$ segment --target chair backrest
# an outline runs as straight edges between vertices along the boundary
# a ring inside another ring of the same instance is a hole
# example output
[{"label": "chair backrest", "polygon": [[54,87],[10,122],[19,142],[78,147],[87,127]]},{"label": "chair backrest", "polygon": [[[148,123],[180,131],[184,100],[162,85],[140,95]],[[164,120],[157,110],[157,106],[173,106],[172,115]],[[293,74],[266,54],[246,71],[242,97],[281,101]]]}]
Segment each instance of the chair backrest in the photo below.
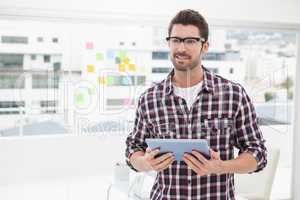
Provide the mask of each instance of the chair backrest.
[{"label": "chair backrest", "polygon": [[268,153],[267,158],[268,162],[266,168],[261,171],[257,173],[245,174],[235,174],[235,184],[236,194],[237,194],[250,200],[265,200],[270,199],[271,192],[274,179],[275,176],[278,163],[279,160],[280,150],[276,148],[268,148]]}]

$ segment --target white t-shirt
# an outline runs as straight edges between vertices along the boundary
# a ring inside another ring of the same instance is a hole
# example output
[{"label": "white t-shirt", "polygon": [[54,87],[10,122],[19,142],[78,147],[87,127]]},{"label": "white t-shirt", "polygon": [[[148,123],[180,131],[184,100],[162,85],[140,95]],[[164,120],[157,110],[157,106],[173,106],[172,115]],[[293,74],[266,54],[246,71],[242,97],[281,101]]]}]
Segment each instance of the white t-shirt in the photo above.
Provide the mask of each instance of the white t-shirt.
[{"label": "white t-shirt", "polygon": [[175,95],[182,97],[186,102],[189,109],[193,106],[192,105],[195,101],[197,97],[197,95],[201,89],[202,87],[203,81],[202,81],[191,87],[185,88],[178,87],[173,85]]}]

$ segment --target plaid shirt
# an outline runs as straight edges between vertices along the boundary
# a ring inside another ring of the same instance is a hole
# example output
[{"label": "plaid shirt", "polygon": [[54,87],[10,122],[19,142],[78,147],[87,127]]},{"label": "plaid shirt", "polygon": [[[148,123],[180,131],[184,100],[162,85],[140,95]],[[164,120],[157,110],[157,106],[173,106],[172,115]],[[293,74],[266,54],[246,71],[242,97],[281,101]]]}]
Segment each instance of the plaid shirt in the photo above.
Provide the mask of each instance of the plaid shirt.
[{"label": "plaid shirt", "polygon": [[[150,88],[142,94],[139,100],[136,116],[134,128],[127,138],[126,142],[127,146],[126,152],[127,162],[130,167],[134,169],[129,162],[130,156],[137,151],[145,151],[147,145],[144,138],[173,138],[180,139],[184,138],[195,139],[206,139],[213,150],[219,152],[221,160],[229,160],[234,158],[234,147],[238,148],[240,153],[247,152],[253,155],[258,164],[257,171],[259,171],[265,167],[267,162],[266,157],[266,149],[264,145],[265,141],[259,128],[257,122],[256,113],[249,97],[242,86],[232,82],[212,73],[203,67],[204,75],[202,88],[199,92],[195,101],[190,110],[189,110],[185,100],[180,97],[175,95],[173,89],[171,82],[171,78],[174,74],[173,70],[166,79]],[[234,174],[231,173],[218,175],[214,174],[202,176],[199,176],[182,161],[174,161],[168,168],[157,174],[150,196],[151,200],[165,199],[180,200],[196,200],[205,199],[218,200],[235,199],[234,184]]]}]

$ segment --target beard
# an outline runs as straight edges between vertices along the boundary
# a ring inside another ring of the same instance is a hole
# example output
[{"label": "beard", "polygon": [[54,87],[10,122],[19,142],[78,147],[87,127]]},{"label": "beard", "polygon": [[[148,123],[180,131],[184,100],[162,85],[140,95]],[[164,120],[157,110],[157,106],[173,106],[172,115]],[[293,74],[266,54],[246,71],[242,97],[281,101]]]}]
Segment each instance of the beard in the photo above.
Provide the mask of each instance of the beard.
[{"label": "beard", "polygon": [[[190,56],[184,53],[174,53],[172,57],[171,56],[171,61],[176,70],[184,72],[188,71],[192,71],[193,69],[201,64],[200,58],[200,54],[196,57],[193,60],[192,56]],[[184,59],[179,59],[182,58]]]}]

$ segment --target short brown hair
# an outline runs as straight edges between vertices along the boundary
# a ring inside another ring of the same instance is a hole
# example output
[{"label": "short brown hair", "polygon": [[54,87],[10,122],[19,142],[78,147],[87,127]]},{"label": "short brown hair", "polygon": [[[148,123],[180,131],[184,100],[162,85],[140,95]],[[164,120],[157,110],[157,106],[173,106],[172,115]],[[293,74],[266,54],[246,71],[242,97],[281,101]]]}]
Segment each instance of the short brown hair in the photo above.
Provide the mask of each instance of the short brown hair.
[{"label": "short brown hair", "polygon": [[197,27],[199,31],[200,36],[204,38],[206,42],[208,40],[209,30],[208,25],[206,21],[202,15],[198,12],[194,10],[188,9],[184,10],[182,10],[178,13],[176,15],[171,21],[169,25],[168,31],[169,37],[170,35],[174,24],[193,25]]}]

